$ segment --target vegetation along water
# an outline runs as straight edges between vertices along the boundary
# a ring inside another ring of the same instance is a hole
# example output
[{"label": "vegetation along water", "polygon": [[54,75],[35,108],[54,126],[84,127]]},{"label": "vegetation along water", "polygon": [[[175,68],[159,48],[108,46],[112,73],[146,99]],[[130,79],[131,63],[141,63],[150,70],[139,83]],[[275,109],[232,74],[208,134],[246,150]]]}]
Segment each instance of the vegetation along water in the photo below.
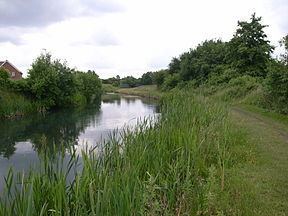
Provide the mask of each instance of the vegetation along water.
[{"label": "vegetation along water", "polygon": [[[159,99],[161,115],[144,118],[132,127],[125,127],[115,133],[108,129],[109,137],[98,145],[79,149],[79,143],[75,144],[75,140],[93,130],[94,126],[86,122],[86,117],[77,117],[82,111],[71,112],[72,122],[56,130],[60,138],[44,136],[39,133],[29,135],[31,148],[38,152],[37,167],[28,171],[18,173],[11,168],[5,178],[0,201],[0,215],[174,215],[288,215],[287,169],[288,111],[288,36],[283,37],[280,43],[285,51],[278,57],[273,56],[274,49],[265,33],[266,25],[262,24],[262,19],[253,13],[249,21],[240,21],[231,41],[207,40],[172,60],[167,69],[143,74],[139,79],[130,76],[122,78],[118,76],[101,81],[93,70],[86,73],[77,72],[58,60],[53,60],[49,54],[42,54],[33,63],[27,80],[17,83],[10,81],[2,70],[0,79],[1,85],[1,95],[0,114],[5,118],[37,110],[42,113],[51,112],[43,121],[48,123],[54,111],[69,107],[77,107],[81,110],[86,105],[94,105],[91,116],[101,116],[95,106],[102,93],[111,91]],[[8,157],[17,151],[17,146],[9,145],[10,137],[6,137],[1,152],[2,156]],[[104,95],[101,109],[110,108],[120,105],[116,102],[110,103]],[[123,113],[134,113],[127,107],[115,116],[121,117]],[[16,141],[25,134],[13,137]],[[109,110],[108,117],[113,116],[113,111]],[[137,113],[141,113],[141,109],[137,107]],[[115,93],[109,96],[118,97]]]}]

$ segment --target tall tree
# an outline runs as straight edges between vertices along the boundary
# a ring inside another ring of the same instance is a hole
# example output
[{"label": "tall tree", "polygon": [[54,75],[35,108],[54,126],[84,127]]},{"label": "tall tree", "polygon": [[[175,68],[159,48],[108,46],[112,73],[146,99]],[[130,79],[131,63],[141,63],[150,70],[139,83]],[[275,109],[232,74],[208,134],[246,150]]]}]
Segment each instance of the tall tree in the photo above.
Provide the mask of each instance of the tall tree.
[{"label": "tall tree", "polygon": [[287,67],[288,65],[288,33],[285,37],[284,36],[280,42],[280,45],[284,47],[285,51],[284,50],[284,54],[281,55],[282,61]]},{"label": "tall tree", "polygon": [[256,17],[255,13],[250,17],[250,22],[242,21],[238,21],[238,28],[234,36],[229,43],[229,49],[227,57],[228,60],[234,68],[238,70],[240,74],[247,74],[253,76],[258,76],[265,77],[267,73],[267,65],[270,60],[271,54],[274,48],[270,45],[270,41],[267,40],[267,36],[264,31],[264,28],[268,26],[261,24],[262,17]]},{"label": "tall tree", "polygon": [[190,49],[190,52],[183,53],[180,57],[180,76],[182,80],[195,80],[199,84],[205,82],[208,78],[209,74],[215,72],[216,68],[221,65],[225,64],[225,60],[226,44],[220,40],[207,40],[197,46],[196,49]]},{"label": "tall tree", "polygon": [[178,73],[180,70],[180,63],[181,63],[180,59],[179,59],[175,57],[173,59],[172,57],[171,63],[170,61],[168,68],[169,66],[169,70],[168,70],[170,74]]}]

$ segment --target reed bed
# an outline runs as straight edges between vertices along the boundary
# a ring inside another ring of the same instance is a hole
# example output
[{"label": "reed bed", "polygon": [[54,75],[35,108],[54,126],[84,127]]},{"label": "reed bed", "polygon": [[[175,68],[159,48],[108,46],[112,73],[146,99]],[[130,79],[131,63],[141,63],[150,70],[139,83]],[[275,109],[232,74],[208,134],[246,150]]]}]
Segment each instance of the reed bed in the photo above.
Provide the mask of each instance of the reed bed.
[{"label": "reed bed", "polygon": [[[106,142],[101,152],[97,150],[83,151],[81,155],[77,155],[75,150],[70,152],[70,159],[68,163],[63,163],[64,153],[56,162],[44,153],[40,154],[41,161],[40,170],[24,174],[14,174],[12,170],[7,174],[5,191],[0,201],[0,215],[8,216],[13,215],[76,215],[193,215],[212,215],[221,214],[221,209],[218,205],[217,198],[225,188],[225,171],[232,163],[230,149],[235,143],[237,138],[231,129],[226,106],[201,97],[195,96],[188,92],[173,92],[163,98],[161,114],[157,122],[145,120],[140,123],[132,130],[127,129],[122,132],[121,137],[113,135],[111,140]],[[70,183],[67,179],[71,173],[75,176]]]}]

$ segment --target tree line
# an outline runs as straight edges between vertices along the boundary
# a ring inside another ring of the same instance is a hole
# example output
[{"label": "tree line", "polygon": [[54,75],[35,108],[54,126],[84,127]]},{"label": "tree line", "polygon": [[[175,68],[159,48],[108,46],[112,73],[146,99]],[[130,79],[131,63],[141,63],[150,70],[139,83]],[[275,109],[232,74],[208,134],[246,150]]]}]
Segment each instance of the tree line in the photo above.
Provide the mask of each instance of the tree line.
[{"label": "tree line", "polygon": [[276,58],[272,56],[274,49],[265,32],[266,25],[262,24],[262,18],[252,14],[250,20],[246,21],[238,21],[238,26],[231,40],[227,42],[218,39],[206,40],[188,51],[183,53],[178,57],[174,57],[169,64],[167,69],[154,72],[148,72],[144,74],[138,79],[132,77],[128,77],[118,80],[118,84],[127,83],[126,87],[133,87],[139,85],[144,85],[155,84],[163,91],[167,91],[176,87],[180,88],[189,85],[197,88],[203,86],[216,88],[220,86],[243,85],[238,88],[243,91],[244,88],[248,89],[257,86],[261,86],[263,99],[270,103],[265,106],[272,106],[279,111],[283,113],[288,113],[288,35],[281,39],[280,44],[284,48],[285,53]]},{"label": "tree line", "polygon": [[32,101],[39,111],[44,111],[48,109],[84,105],[96,101],[100,101],[102,90],[102,85],[101,80],[95,72],[90,70],[87,72],[78,71],[69,67],[65,61],[63,62],[58,59],[52,59],[51,53],[43,53],[38,57],[36,58],[28,72],[28,78],[16,81],[10,80],[7,72],[3,69],[0,70],[0,83],[2,90],[8,91],[24,95],[27,99]]}]

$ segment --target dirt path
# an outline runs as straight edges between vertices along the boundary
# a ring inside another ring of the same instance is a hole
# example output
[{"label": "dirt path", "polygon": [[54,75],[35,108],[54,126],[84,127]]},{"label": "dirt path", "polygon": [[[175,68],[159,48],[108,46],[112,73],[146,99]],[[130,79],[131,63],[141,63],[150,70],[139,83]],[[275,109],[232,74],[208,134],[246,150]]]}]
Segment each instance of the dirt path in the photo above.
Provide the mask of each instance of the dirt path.
[{"label": "dirt path", "polygon": [[250,205],[256,207],[253,211],[254,215],[288,215],[288,126],[278,122],[270,118],[262,116],[261,114],[253,113],[238,107],[231,108],[232,119],[240,126],[246,128],[247,133],[250,145],[255,153],[255,162],[243,167],[239,171],[240,178],[243,178],[243,182],[252,188],[251,192],[257,200],[254,200],[256,205]]}]

